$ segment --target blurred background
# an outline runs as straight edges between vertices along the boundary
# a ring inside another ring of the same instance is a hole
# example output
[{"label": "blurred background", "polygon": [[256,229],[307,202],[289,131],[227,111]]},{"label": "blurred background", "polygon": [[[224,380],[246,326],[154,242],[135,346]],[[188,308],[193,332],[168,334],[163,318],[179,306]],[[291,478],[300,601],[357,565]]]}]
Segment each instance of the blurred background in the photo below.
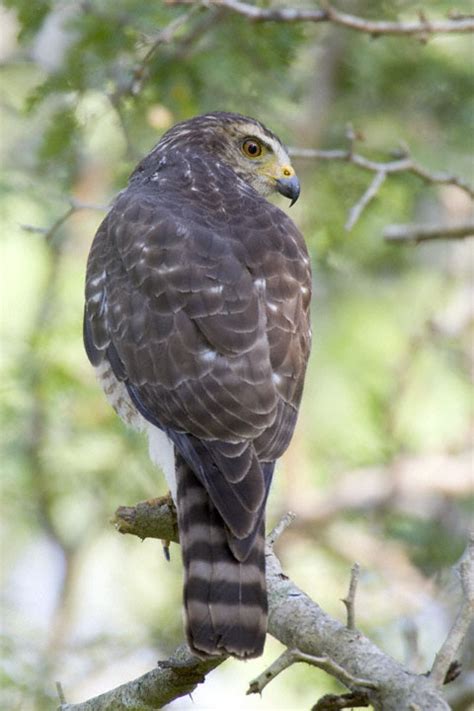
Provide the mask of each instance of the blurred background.
[{"label": "blurred background", "polygon": [[[260,118],[291,147],[347,148],[347,124],[361,135],[355,150],[374,160],[393,160],[404,143],[429,171],[443,170],[472,181],[473,43],[468,35],[432,36],[427,43],[413,38],[373,37],[330,25],[254,23],[218,8],[174,7],[146,0],[98,0],[94,2],[7,0],[0,9],[1,231],[0,239],[2,484],[2,709],[48,711],[58,705],[55,682],[60,680],[68,702],[81,701],[148,671],[182,640],[180,551],[174,544],[167,564],[158,541],[120,536],[109,522],[116,508],[166,493],[164,481],[148,460],[146,441],[125,429],[106,402],[83,351],[81,335],[85,262],[91,241],[107,205],[138,161],[173,122],[210,110],[233,110]],[[374,176],[345,162],[294,159],[303,192],[291,215],[307,238],[314,268],[313,349],[301,414],[294,441],[279,466],[269,505],[269,527],[289,508],[299,516],[277,545],[286,573],[329,613],[342,621],[351,565],[356,560],[362,568],[357,601],[357,626],[380,646],[416,671],[427,671],[454,618],[461,595],[452,567],[463,553],[472,506],[473,252],[468,240],[435,241],[416,246],[385,243],[381,232],[391,223],[447,224],[469,220],[473,208],[466,193],[454,185],[432,186],[407,173],[390,176],[349,233],[344,228],[348,214]],[[259,696],[244,696],[249,682],[281,652],[281,645],[269,637],[264,657],[245,664],[229,661],[212,673],[190,699],[177,700],[170,709],[229,709],[309,709],[322,694],[343,690],[322,671],[299,664],[278,677]],[[346,0],[339,8],[370,19],[417,18],[410,1]],[[466,645],[463,676],[448,690],[454,709],[473,709],[473,653]],[[434,1],[420,4],[433,17],[445,17],[453,3]],[[472,3],[459,0],[456,10],[469,13]]]}]

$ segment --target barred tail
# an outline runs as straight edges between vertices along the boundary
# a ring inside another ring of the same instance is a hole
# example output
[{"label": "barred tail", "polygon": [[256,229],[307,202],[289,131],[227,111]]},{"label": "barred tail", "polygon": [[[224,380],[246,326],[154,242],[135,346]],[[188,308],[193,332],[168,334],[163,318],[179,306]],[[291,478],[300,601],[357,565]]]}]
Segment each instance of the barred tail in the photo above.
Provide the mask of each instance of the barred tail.
[{"label": "barred tail", "polygon": [[249,554],[245,561],[241,562],[234,557],[228,545],[226,531],[222,520],[205,489],[179,454],[176,458],[177,490],[177,503],[181,546],[185,571],[184,594],[185,622],[188,643],[194,654],[203,657],[227,654],[242,658],[258,657],[263,651],[267,626],[267,600],[265,578],[264,522],[262,521]]}]

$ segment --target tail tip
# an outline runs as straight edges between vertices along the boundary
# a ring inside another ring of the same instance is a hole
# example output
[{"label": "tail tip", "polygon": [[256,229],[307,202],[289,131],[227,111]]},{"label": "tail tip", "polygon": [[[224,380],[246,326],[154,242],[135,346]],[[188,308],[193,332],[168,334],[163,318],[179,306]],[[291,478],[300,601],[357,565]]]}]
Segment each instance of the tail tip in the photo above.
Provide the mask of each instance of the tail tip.
[{"label": "tail tip", "polygon": [[195,640],[192,636],[188,634],[187,644],[192,654],[202,659],[206,659],[220,657],[232,657],[244,661],[259,657],[263,654],[266,635],[262,634],[257,637],[250,643],[240,643],[236,640],[209,640],[203,641]]}]

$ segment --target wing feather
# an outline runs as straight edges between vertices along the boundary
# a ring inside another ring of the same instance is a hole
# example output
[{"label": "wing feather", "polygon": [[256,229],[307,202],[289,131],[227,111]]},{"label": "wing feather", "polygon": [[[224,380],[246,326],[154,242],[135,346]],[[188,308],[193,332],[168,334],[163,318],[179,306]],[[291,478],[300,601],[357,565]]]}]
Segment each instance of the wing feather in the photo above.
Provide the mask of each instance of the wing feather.
[{"label": "wing feather", "polygon": [[261,519],[270,479],[263,474],[261,461],[273,462],[287,446],[293,430],[309,346],[298,334],[308,330],[308,311],[301,288],[309,291],[310,269],[300,269],[306,254],[303,240],[291,221],[277,208],[258,197],[257,220],[251,225],[235,211],[235,198],[224,219],[214,218],[215,224],[202,219],[202,211],[172,209],[156,192],[131,186],[121,194],[96,235],[88,262],[84,335],[88,356],[95,365],[107,356],[118,378],[124,380],[137,407],[146,418],[166,431],[208,492],[229,530],[229,545],[240,556],[246,556]]}]

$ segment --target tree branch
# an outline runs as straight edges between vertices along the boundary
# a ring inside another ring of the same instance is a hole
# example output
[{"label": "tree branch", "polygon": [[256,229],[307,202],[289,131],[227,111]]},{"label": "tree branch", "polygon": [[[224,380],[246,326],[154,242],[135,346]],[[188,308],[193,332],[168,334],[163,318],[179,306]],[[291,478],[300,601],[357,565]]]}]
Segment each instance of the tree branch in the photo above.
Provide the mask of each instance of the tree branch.
[{"label": "tree branch", "polygon": [[462,239],[474,236],[474,221],[456,225],[419,225],[415,224],[395,225],[390,225],[385,228],[383,232],[383,237],[387,242],[404,243],[413,243],[417,244],[421,242],[433,240],[445,240]]},{"label": "tree branch", "polygon": [[[367,206],[377,195],[387,176],[397,173],[411,173],[430,185],[453,185],[464,191],[470,198],[474,200],[474,188],[463,178],[443,172],[430,171],[412,158],[406,146],[403,147],[403,157],[390,161],[375,161],[354,152],[355,141],[360,139],[349,125],[347,132],[350,146],[346,149],[320,150],[313,148],[290,148],[289,153],[294,158],[308,158],[314,160],[339,161],[348,163],[375,174],[374,178],[364,193],[350,210],[345,227],[348,232],[353,228]],[[387,228],[384,233],[384,239],[392,241],[412,240],[419,241],[430,239],[446,239],[446,230],[438,230],[443,236],[432,236],[435,230],[428,231],[429,236],[418,235],[409,237],[405,235],[409,226],[394,225]],[[447,237],[457,238],[467,236],[456,233]],[[428,229],[421,225],[422,232]]]},{"label": "tree branch", "polygon": [[454,16],[441,20],[429,20],[420,13],[418,20],[405,22],[401,21],[375,21],[341,12],[325,2],[321,3],[322,9],[278,8],[261,7],[237,0],[165,0],[170,5],[192,5],[205,8],[218,7],[245,17],[254,22],[281,22],[286,23],[305,22],[318,23],[329,22],[362,33],[377,37],[383,35],[408,36],[417,36],[423,39],[430,35],[452,33],[469,33],[474,31],[474,19],[469,16]]},{"label": "tree branch", "polygon": [[304,654],[298,649],[286,649],[266,670],[250,683],[247,695],[257,693],[261,694],[266,685],[272,681],[276,676],[289,667],[298,662],[304,662],[316,667],[320,668],[332,675],[348,686],[366,690],[369,689],[378,689],[378,684],[369,680],[355,677],[350,674],[333,660],[326,656],[318,657],[308,654]]},{"label": "tree branch", "polygon": [[176,699],[189,694],[201,683],[205,680],[206,675],[224,661],[225,657],[202,660],[192,655],[185,645],[181,645],[170,659],[164,662],[158,662],[157,668],[145,674],[114,689],[82,703],[75,704],[63,703],[59,706],[59,711],[153,711]]},{"label": "tree branch", "polygon": [[49,227],[45,228],[33,225],[24,224],[20,225],[23,230],[30,233],[43,235],[45,242],[48,244],[52,243],[61,227],[76,213],[82,210],[104,211],[106,206],[83,203],[72,198],[69,198],[69,208]]},{"label": "tree branch", "polygon": [[156,538],[159,531],[159,538],[168,541],[179,542],[179,537],[176,516],[170,515],[170,511],[175,512],[174,506],[171,495],[142,502],[133,507],[120,506],[111,521],[119,532],[123,534],[130,533],[139,537],[143,540],[147,538]]},{"label": "tree branch", "polygon": [[386,173],[382,171],[376,173],[371,183],[361,197],[350,210],[345,227],[346,231],[351,231],[354,226],[360,217],[363,211],[367,206],[376,196],[386,178]]},{"label": "tree branch", "polygon": [[377,173],[392,174],[405,172],[415,175],[428,184],[453,185],[461,189],[474,199],[474,189],[468,182],[463,179],[445,172],[430,171],[415,160],[404,149],[405,155],[392,161],[384,162],[374,161],[354,152],[350,149],[321,150],[308,148],[298,148],[293,147],[288,150],[292,157],[306,159],[347,162],[355,165],[364,170]]},{"label": "tree branch", "polygon": [[287,512],[280,520],[274,528],[267,537],[267,545],[272,549],[278,539],[288,527],[292,524],[296,517],[296,515],[292,512]]},{"label": "tree branch", "polygon": [[[290,650],[297,649],[299,654],[319,659],[318,666],[322,666],[321,658],[329,671],[352,691],[359,691],[362,678],[370,702],[376,711],[395,711],[416,706],[422,711],[445,711],[449,708],[431,678],[410,673],[360,633],[349,629],[328,615],[284,574],[279,561],[273,552],[273,544],[289,518],[287,518],[271,535],[267,547],[266,562],[269,611],[269,632]],[[160,662],[158,668],[137,679],[81,704],[61,704],[60,711],[108,711],[124,709],[136,711],[148,711],[192,691],[206,673],[222,662],[223,657],[207,661],[195,660],[183,646],[168,662]],[[116,523],[126,520],[126,530],[142,538],[145,531],[156,538],[168,538],[178,541],[174,508],[167,507],[163,500],[145,502],[133,508],[120,508],[116,515]]]},{"label": "tree branch", "polygon": [[463,596],[463,602],[461,608],[447,637],[441,648],[436,655],[430,675],[431,680],[438,686],[443,685],[449,677],[448,673],[454,662],[470,626],[474,619],[474,530],[471,534],[467,549],[459,565],[459,572]]},{"label": "tree branch", "polygon": [[342,599],[347,611],[347,628],[351,630],[356,630],[355,621],[355,600],[360,571],[360,567],[358,563],[354,563],[351,570],[349,589],[346,597]]},{"label": "tree branch", "polygon": [[178,16],[156,34],[142,59],[136,64],[131,77],[127,84],[119,88],[118,93],[121,95],[125,94],[138,95],[142,89],[146,79],[149,65],[155,56],[158,50],[161,46],[173,43],[180,34],[183,29],[196,13],[200,9],[196,6],[191,8],[189,11]]}]

